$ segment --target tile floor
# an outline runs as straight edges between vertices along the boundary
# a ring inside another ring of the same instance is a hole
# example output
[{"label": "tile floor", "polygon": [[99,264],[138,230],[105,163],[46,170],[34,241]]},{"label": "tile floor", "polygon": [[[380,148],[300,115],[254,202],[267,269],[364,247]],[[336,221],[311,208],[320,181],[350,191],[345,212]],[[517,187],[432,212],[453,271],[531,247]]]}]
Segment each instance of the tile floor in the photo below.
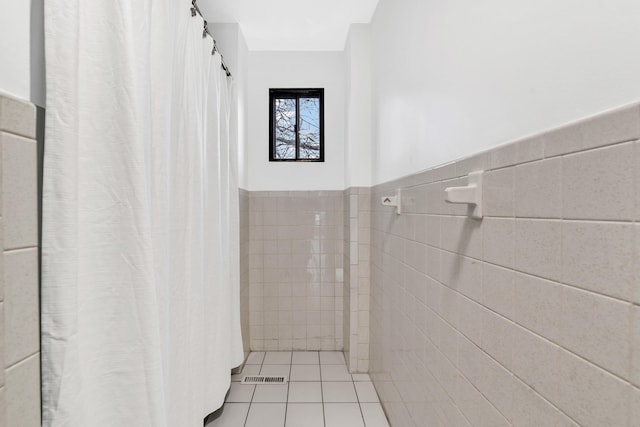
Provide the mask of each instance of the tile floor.
[{"label": "tile floor", "polygon": [[[208,424],[207,427],[389,427],[372,382],[367,374],[349,374],[342,352],[252,352],[248,358],[242,373],[232,377],[232,385],[223,414],[220,418]],[[240,381],[244,375],[284,375],[290,378],[286,385],[242,385]]]}]

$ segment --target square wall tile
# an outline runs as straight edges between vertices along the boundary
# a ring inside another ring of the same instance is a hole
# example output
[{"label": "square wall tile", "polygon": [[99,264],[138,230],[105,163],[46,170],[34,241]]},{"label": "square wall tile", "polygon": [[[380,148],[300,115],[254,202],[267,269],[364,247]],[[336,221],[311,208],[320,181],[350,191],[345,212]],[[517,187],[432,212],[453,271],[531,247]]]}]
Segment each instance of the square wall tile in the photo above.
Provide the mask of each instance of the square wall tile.
[{"label": "square wall tile", "polygon": [[37,188],[37,150],[36,141],[0,132],[0,142],[2,146],[2,214],[4,222],[4,249],[11,249],[37,246],[38,242],[37,233],[38,229]]},{"label": "square wall tile", "polygon": [[640,306],[633,306],[632,311],[632,318],[631,322],[632,326],[632,345],[633,345],[631,357],[632,363],[632,371],[631,378],[636,387],[640,388]]},{"label": "square wall tile", "polygon": [[485,212],[487,216],[513,217],[515,213],[514,206],[514,202],[515,168],[507,168],[498,170],[487,172],[485,176],[483,192],[483,201],[485,205]]},{"label": "square wall tile", "polygon": [[517,217],[526,218],[560,218],[562,214],[562,160],[557,158],[525,164],[516,167],[515,180],[515,209]]},{"label": "square wall tile", "polygon": [[4,253],[5,275],[4,279],[5,287],[5,300],[4,304],[5,316],[5,366],[10,366],[37,352],[40,344],[40,337],[38,269],[38,253],[37,248],[18,250]]},{"label": "square wall tile", "polygon": [[630,407],[629,397],[632,390],[632,386],[607,372],[584,360],[575,356],[569,352],[561,351],[558,366],[558,376],[559,396],[554,401],[561,410],[570,416],[579,424],[587,427],[612,426],[623,426],[627,424]]},{"label": "square wall tile", "polygon": [[7,427],[6,414],[6,387],[1,387],[0,390],[0,427]]},{"label": "square wall tile", "polygon": [[484,310],[482,318],[482,337],[481,348],[488,354],[503,365],[509,369],[512,365],[513,359],[512,352],[515,342],[517,326],[510,321],[487,310]]},{"label": "square wall tile", "polygon": [[481,344],[482,322],[483,313],[485,310],[482,306],[474,301],[467,298],[461,297],[459,300],[459,315],[458,330],[470,340],[477,344]]},{"label": "square wall tile", "polygon": [[513,319],[515,292],[515,277],[516,273],[512,270],[485,263],[482,267],[482,304],[506,318]]},{"label": "square wall tile", "polygon": [[544,139],[541,135],[537,135],[523,140],[517,143],[517,163],[524,163],[541,159],[544,157]]},{"label": "square wall tile", "polygon": [[468,217],[447,216],[442,218],[441,223],[441,236],[443,249],[473,258],[482,258],[482,222]]},{"label": "square wall tile", "polygon": [[562,253],[561,237],[562,223],[559,221],[545,220],[516,220],[516,236],[515,259],[515,266],[517,270],[548,278],[560,280],[562,273],[562,263],[561,265]]},{"label": "square wall tile", "polygon": [[510,425],[500,412],[493,406],[487,400],[468,380],[463,377],[459,377],[456,399],[457,406],[465,415],[467,419],[474,420],[475,425],[488,427],[493,426],[510,427]]},{"label": "square wall tile", "polygon": [[582,133],[584,148],[590,148],[628,141],[640,139],[640,108],[637,104],[632,106],[620,108],[605,114],[601,114],[582,122],[580,126]]},{"label": "square wall tile", "polygon": [[483,221],[483,245],[484,261],[506,267],[513,267],[514,263],[515,237],[515,220],[503,218],[485,218]]},{"label": "square wall tile", "polygon": [[0,303],[0,369],[0,388],[5,385],[5,369],[4,369],[6,365],[5,360],[5,346],[6,348],[5,339],[5,316],[4,303]]},{"label": "square wall tile", "polygon": [[630,107],[626,107],[607,113],[598,115],[578,123],[545,134],[545,156],[549,157],[622,142],[635,140],[640,138],[640,121],[637,104]]},{"label": "square wall tile", "polygon": [[640,389],[635,387],[632,390],[630,398],[630,425],[634,425],[632,423],[640,419]]},{"label": "square wall tile", "polygon": [[509,413],[509,419],[515,425],[534,426],[578,427],[571,419],[561,412],[551,403],[543,398],[531,388],[520,381],[516,380],[516,387],[512,388],[513,398],[513,403]]},{"label": "square wall tile", "polygon": [[560,344],[564,347],[583,357],[597,365],[624,378],[630,378],[631,356],[631,344],[629,338],[632,327],[632,304],[570,287],[563,285],[561,299],[561,331]]},{"label": "square wall tile", "polygon": [[595,291],[630,301],[634,298],[636,282],[634,274],[634,257],[635,245],[634,226],[630,224],[622,224],[606,222],[584,222],[564,221],[562,228],[562,253],[563,271],[562,280],[566,283],[582,288]]},{"label": "square wall tile", "polygon": [[474,171],[485,170],[490,167],[490,159],[488,153],[480,153],[475,155],[459,160],[455,162],[455,170],[457,176],[465,176]]},{"label": "square wall tile", "polygon": [[523,328],[515,328],[512,335],[513,343],[512,362],[509,366],[510,370],[522,381],[526,384],[531,387],[551,402],[556,402],[559,395],[558,373],[559,353],[561,351],[558,346],[539,336]]},{"label": "square wall tile", "polygon": [[[451,289],[477,302],[481,301],[482,297],[482,263],[478,262],[477,260],[461,256],[443,252],[441,257],[442,271],[442,282]],[[458,324],[454,321],[454,325]]]},{"label": "square wall tile", "polygon": [[518,163],[517,158],[517,145],[514,143],[509,143],[502,146],[498,147],[494,149],[489,152],[490,162],[490,168],[495,169],[503,168],[507,166],[511,166]]},{"label": "square wall tile", "polygon": [[570,155],[563,157],[563,217],[569,219],[610,220],[632,220],[635,216],[635,190],[634,186],[635,178],[634,143],[628,143]]},{"label": "square wall tile", "polygon": [[10,133],[23,136],[28,138],[35,139],[36,135],[36,107],[32,103],[5,95],[0,93],[0,131],[4,131]]},{"label": "square wall tile", "polygon": [[562,285],[555,282],[517,272],[515,279],[515,292],[513,320],[524,327],[555,342],[559,340],[564,308],[563,303]]},{"label": "square wall tile", "polygon": [[40,359],[39,354],[37,354],[13,366],[6,371],[6,418],[7,426],[36,427],[40,427],[41,417],[40,388]]},{"label": "square wall tile", "polygon": [[552,130],[541,135],[544,145],[544,156],[547,158],[583,150],[584,149],[583,138],[583,134],[579,124],[577,125],[570,125],[560,128]]}]

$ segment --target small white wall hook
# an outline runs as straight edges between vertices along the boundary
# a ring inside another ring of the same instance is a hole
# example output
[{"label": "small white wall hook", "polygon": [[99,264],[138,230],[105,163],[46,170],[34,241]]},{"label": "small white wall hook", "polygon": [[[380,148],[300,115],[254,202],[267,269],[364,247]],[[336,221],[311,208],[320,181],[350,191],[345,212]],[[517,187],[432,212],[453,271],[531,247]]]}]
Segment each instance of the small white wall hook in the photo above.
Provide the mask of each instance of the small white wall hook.
[{"label": "small white wall hook", "polygon": [[385,196],[381,197],[381,204],[385,206],[394,206],[396,207],[396,211],[397,215],[402,213],[401,198],[401,194],[400,190],[397,190],[397,192],[395,196]]},{"label": "small white wall hook", "polygon": [[446,202],[451,203],[469,204],[473,206],[472,218],[483,218],[483,196],[482,192],[483,182],[483,175],[484,171],[475,171],[468,174],[468,185],[461,187],[449,187],[445,189],[446,196],[445,197]]}]

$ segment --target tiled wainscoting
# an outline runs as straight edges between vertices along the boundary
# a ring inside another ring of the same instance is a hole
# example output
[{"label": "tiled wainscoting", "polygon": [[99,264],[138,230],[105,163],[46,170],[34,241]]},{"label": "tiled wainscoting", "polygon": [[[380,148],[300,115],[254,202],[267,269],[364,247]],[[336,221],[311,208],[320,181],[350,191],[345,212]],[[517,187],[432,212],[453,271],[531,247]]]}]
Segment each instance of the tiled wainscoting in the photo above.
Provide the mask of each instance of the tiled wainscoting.
[{"label": "tiled wainscoting", "polygon": [[310,191],[306,192],[250,192],[249,201],[250,240],[249,245],[250,289],[250,343],[252,351],[277,350],[343,350],[343,284],[335,270],[343,268],[343,193],[339,191]]},{"label": "tiled wainscoting", "polygon": [[369,312],[370,290],[370,231],[371,203],[370,188],[353,187],[344,191],[344,292],[344,349],[347,363],[351,372],[368,372],[369,364]]},{"label": "tiled wainscoting", "polygon": [[245,357],[247,357],[250,349],[250,333],[249,329],[250,321],[250,312],[249,308],[250,302],[249,253],[250,238],[249,235],[250,231],[249,210],[249,192],[243,189],[239,189],[239,231],[240,273],[240,299],[241,321],[243,345],[245,353]]},{"label": "tiled wainscoting", "polygon": [[3,239],[3,257],[0,263],[0,312],[0,360],[4,363],[0,372],[0,426],[40,427],[40,353],[39,314],[38,231],[36,116],[36,107],[32,104],[0,94],[0,144],[2,152],[2,178],[0,235]]},{"label": "tiled wainscoting", "polygon": [[[425,172],[375,187],[372,192],[371,359],[370,374],[393,426],[640,426],[640,289],[638,272],[640,253],[640,109],[636,106],[606,114]],[[486,218],[478,221],[467,216],[465,206],[444,203],[444,188],[466,184],[467,172],[486,169],[484,188]],[[394,193],[401,188],[404,214],[397,216],[393,209],[379,205],[380,196]]]}]

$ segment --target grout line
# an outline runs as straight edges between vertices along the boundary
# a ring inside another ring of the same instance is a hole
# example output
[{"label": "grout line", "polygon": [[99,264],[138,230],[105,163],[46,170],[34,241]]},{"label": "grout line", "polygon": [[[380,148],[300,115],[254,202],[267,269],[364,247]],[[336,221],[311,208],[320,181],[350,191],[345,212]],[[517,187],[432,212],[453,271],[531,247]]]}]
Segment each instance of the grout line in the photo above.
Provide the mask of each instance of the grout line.
[{"label": "grout line", "polygon": [[9,248],[5,248],[3,251],[4,254],[7,254],[17,252],[26,252],[35,249],[40,249],[38,245],[34,245],[30,246],[18,247]]},{"label": "grout line", "polygon": [[[253,398],[254,398],[257,387],[257,386],[258,385],[254,386],[254,389],[249,405],[243,426],[246,427],[247,425],[249,414],[250,413],[253,402]],[[260,365],[259,375],[260,375],[262,371],[262,367],[264,363],[264,359],[266,358],[266,351],[264,356]]]},{"label": "grout line", "polygon": [[5,371],[12,369],[18,366],[19,365],[24,363],[35,356],[40,356],[42,350],[38,349],[37,351],[28,355],[9,365],[4,368]]},{"label": "grout line", "polygon": [[[494,263],[483,259],[452,251],[432,245],[426,244],[426,246],[444,253],[457,257],[472,261],[476,261],[485,264],[518,273],[569,287],[618,301],[635,305],[640,305],[640,303],[619,297],[607,294],[594,290],[579,287],[566,282],[562,279],[550,278],[533,273],[518,269],[515,265],[510,267]],[[393,259],[397,261],[403,266],[431,279],[452,290],[462,295],[464,295],[443,281],[443,277],[437,278],[427,272],[423,273],[406,263],[401,261],[401,258],[394,256],[388,253]],[[378,274],[382,274],[383,269],[381,265],[377,265],[370,260],[371,267],[379,270]],[[411,240],[397,235],[395,236],[405,240]],[[475,302],[482,304],[479,300]]]},{"label": "grout line", "polygon": [[325,408],[324,395],[323,388],[322,371],[322,365],[320,359],[320,354],[318,351],[318,363],[320,375],[321,396],[322,413],[323,419],[323,425],[326,427],[326,419]]},{"label": "grout line", "polygon": [[291,374],[293,363],[292,358],[293,360],[293,351],[291,351],[291,355],[289,368],[289,372],[287,386],[287,393],[285,403],[285,413],[283,423],[283,427],[286,426],[289,402],[289,396],[291,380]]},{"label": "grout line", "polygon": [[366,422],[362,408],[362,403],[359,396],[357,389],[355,386],[355,381],[353,381],[353,377],[351,374],[352,383],[353,389],[354,387],[354,392],[356,393],[356,397],[361,416],[363,421],[363,425],[366,427]]},{"label": "grout line", "polygon": [[[15,129],[12,130],[8,129],[0,128],[0,133],[3,133],[12,136],[16,136],[30,141],[31,142],[38,142],[37,140],[37,136],[35,137],[25,135],[20,133],[16,133]],[[0,98],[2,97],[0,94]]]}]

